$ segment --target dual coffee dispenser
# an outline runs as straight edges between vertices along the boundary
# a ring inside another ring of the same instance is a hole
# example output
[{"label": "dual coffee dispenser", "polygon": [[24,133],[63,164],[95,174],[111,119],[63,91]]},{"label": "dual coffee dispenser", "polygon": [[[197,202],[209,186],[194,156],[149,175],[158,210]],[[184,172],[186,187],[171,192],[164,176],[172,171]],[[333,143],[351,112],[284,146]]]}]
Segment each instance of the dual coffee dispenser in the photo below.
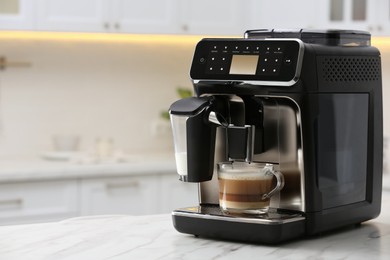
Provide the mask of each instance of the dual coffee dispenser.
[{"label": "dual coffee dispenser", "polygon": [[361,31],[333,30],[255,30],[247,31],[243,39],[203,39],[197,44],[190,72],[196,97],[179,100],[171,105],[170,114],[174,137],[177,170],[181,181],[199,183],[199,204],[174,210],[172,214],[174,226],[180,232],[202,237],[272,244],[303,236],[308,236],[349,225],[354,225],[376,217],[380,213],[382,178],[382,104],[381,61],[379,51],[370,45],[371,37],[369,33]]}]

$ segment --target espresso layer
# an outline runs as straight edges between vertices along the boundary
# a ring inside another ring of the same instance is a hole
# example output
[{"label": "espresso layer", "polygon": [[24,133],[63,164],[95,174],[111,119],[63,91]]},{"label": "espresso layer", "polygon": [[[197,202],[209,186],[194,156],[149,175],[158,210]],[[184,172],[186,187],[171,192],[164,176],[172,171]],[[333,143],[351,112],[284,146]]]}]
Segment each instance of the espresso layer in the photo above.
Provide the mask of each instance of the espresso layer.
[{"label": "espresso layer", "polygon": [[219,178],[219,189],[220,193],[223,193],[231,195],[240,195],[238,196],[247,195],[252,195],[260,197],[265,194],[271,191],[272,187],[272,178],[252,180],[239,180],[227,179]]}]

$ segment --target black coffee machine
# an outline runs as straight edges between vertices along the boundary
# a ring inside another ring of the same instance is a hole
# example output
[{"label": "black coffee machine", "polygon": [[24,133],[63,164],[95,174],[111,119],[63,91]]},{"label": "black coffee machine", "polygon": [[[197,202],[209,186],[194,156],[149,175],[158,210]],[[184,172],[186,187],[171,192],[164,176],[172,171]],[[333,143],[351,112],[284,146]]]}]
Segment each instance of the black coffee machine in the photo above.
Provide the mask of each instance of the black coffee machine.
[{"label": "black coffee machine", "polygon": [[[382,179],[382,102],[381,61],[379,51],[370,45],[371,34],[361,31],[333,30],[248,30],[243,39],[203,39],[197,44],[190,73],[194,86],[196,97],[179,100],[171,105],[170,112],[174,137],[177,168],[181,181],[199,183],[199,205],[177,209],[172,214],[174,226],[180,232],[205,237],[261,243],[277,243],[298,237],[311,235],[348,225],[358,224],[378,216],[380,212]],[[260,215],[226,214],[220,210],[218,203],[219,196],[216,164],[224,161],[235,161],[273,163],[284,176],[285,184],[277,196],[272,197],[269,213]]]}]

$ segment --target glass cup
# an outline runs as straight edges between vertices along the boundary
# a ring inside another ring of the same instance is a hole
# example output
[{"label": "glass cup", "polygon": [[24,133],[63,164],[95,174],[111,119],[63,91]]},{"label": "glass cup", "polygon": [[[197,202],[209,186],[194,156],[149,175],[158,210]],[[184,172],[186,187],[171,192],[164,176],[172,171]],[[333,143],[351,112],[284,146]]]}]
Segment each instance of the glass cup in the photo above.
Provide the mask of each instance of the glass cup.
[{"label": "glass cup", "polygon": [[[237,162],[223,162],[218,164],[219,198],[220,207],[224,213],[230,213],[264,214],[268,212],[271,197],[283,188],[284,184],[284,180],[283,175],[279,172],[274,170],[273,164]],[[274,188],[272,186],[274,175],[277,182]]]}]

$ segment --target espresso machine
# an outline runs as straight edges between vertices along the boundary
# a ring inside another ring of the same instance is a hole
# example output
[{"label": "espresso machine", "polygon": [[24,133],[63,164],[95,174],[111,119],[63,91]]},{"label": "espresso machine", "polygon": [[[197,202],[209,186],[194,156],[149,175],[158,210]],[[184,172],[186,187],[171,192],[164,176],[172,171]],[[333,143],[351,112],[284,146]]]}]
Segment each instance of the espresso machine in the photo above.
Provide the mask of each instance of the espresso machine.
[{"label": "espresso machine", "polygon": [[[172,214],[174,227],[180,232],[202,237],[260,243],[273,244],[300,237],[313,235],[346,226],[359,224],[379,215],[381,204],[383,149],[381,62],[379,50],[371,46],[371,36],[368,32],[344,30],[250,30],[245,32],[244,38],[211,38],[201,40],[196,46],[190,73],[194,88],[195,96],[177,101],[170,106],[170,114],[174,138],[177,169],[180,181],[196,183],[199,187],[199,204],[174,210]],[[265,214],[227,214],[219,208],[219,189],[216,171],[218,162],[272,163],[284,176],[284,188],[271,198],[269,211]]]}]

